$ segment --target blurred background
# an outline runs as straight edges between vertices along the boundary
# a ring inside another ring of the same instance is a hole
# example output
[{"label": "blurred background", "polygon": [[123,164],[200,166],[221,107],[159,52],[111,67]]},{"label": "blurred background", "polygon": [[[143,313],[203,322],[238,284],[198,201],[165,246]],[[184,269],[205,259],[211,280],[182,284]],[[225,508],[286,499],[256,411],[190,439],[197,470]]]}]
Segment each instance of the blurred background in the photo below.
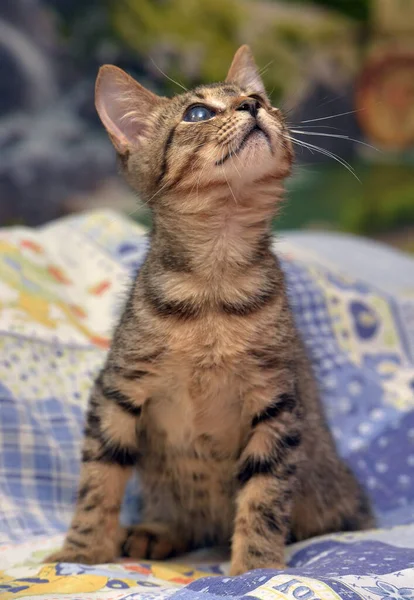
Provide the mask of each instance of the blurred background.
[{"label": "blurred background", "polygon": [[[0,0],[0,225],[38,225],[67,213],[106,206],[123,211],[141,222],[149,221],[133,194],[119,180],[114,152],[96,116],[93,102],[95,74],[102,63],[115,63],[155,91],[168,96],[181,91],[164,73],[187,87],[200,83],[223,80],[234,52],[241,43],[250,43],[274,104],[283,108],[297,139],[309,146],[297,149],[297,164],[289,185],[289,199],[277,224],[278,229],[305,228],[339,230],[369,235],[414,253],[414,0],[83,0]],[[322,153],[314,150],[309,144],[320,146]]]}]

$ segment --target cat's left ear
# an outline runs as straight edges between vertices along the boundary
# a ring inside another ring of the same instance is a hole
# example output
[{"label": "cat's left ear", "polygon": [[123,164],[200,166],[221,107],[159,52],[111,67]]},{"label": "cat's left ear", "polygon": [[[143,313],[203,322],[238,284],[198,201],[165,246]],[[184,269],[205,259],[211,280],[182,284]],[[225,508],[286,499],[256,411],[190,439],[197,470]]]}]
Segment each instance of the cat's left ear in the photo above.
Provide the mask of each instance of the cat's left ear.
[{"label": "cat's left ear", "polygon": [[151,129],[151,114],[158,104],[165,101],[142,86],[121,69],[111,65],[104,65],[100,70],[96,81],[95,98],[95,103],[97,111],[117,152],[122,155],[131,149],[139,147],[144,140],[149,137]]},{"label": "cat's left ear", "polygon": [[231,82],[236,84],[250,93],[267,94],[257,66],[249,46],[243,44],[237,51],[234,57],[226,78],[226,82]]}]

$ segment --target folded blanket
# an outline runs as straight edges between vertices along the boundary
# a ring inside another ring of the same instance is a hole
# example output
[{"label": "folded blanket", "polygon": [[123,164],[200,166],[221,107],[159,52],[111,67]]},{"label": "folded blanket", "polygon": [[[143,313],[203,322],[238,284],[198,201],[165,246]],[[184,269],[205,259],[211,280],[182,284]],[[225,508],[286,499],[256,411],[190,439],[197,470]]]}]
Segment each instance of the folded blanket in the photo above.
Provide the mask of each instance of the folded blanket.
[{"label": "folded blanket", "polygon": [[[281,574],[264,570],[235,579],[225,578],[226,565],[220,562],[195,568],[168,563],[131,563],[93,567],[74,565],[39,566],[40,559],[61,542],[62,533],[68,525],[77,484],[83,415],[93,377],[103,362],[115,319],[121,308],[130,276],[139,268],[148,246],[142,228],[110,210],[69,217],[36,230],[17,228],[0,231],[0,544],[0,598],[116,598],[120,600],[172,596],[253,596],[259,598],[389,598],[395,600],[414,597],[414,525],[414,483],[414,261],[407,256],[369,241],[339,235],[289,234],[277,242],[293,308],[320,383],[328,418],[340,451],[371,495],[380,525],[398,527],[361,534],[344,534],[316,539],[289,547],[290,568]],[[132,481],[124,504],[123,521],[139,519],[137,486]],[[204,574],[216,574],[213,578],[197,580]]]}]

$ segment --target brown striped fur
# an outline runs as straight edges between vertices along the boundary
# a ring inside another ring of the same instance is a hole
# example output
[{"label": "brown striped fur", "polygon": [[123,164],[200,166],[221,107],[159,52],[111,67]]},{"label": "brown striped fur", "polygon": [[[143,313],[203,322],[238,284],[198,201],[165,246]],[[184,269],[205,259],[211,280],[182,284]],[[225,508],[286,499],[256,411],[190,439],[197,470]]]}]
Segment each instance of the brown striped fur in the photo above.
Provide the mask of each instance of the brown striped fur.
[{"label": "brown striped fur", "polygon": [[[287,130],[280,111],[271,107],[248,47],[243,47],[237,52],[225,83],[203,86],[172,99],[158,98],[115,67],[103,67],[97,80],[97,109],[121,159],[125,176],[152,210],[154,223],[150,251],[133,285],[105,365],[92,390],[87,414],[79,495],[71,527],[62,549],[48,560],[92,563],[112,561],[121,551],[133,557],[159,559],[203,545],[232,543],[231,574],[259,567],[283,568],[285,542],[331,531],[367,528],[374,523],[365,495],[345,464],[339,459],[323,415],[317,387],[289,308],[282,271],[270,248],[270,224],[282,199],[284,178],[289,174],[293,158]],[[144,523],[125,532],[118,529],[118,514],[126,482],[134,468],[139,470],[144,498]],[[195,123],[182,120],[189,106],[201,103],[216,112],[211,119]]]}]

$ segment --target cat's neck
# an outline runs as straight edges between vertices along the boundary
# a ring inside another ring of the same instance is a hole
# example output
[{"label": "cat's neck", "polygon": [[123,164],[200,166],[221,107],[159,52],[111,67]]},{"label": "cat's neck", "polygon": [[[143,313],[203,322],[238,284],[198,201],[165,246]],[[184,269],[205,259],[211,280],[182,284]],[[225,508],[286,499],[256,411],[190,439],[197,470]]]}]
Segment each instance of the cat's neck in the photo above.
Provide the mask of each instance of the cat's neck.
[{"label": "cat's neck", "polygon": [[[191,210],[191,199],[180,197],[169,200],[168,208],[155,215],[152,246],[159,259],[173,268],[180,269],[180,265],[184,270],[197,276],[201,276],[211,281],[227,276],[235,276],[246,271],[251,266],[257,265],[262,255],[269,251],[270,245],[271,222],[282,197],[283,187],[274,185],[270,188],[262,186],[251,190],[247,189],[234,197],[227,188],[227,196],[213,199],[198,197],[197,202],[198,210]],[[169,208],[175,204],[179,208],[175,211]]]}]

